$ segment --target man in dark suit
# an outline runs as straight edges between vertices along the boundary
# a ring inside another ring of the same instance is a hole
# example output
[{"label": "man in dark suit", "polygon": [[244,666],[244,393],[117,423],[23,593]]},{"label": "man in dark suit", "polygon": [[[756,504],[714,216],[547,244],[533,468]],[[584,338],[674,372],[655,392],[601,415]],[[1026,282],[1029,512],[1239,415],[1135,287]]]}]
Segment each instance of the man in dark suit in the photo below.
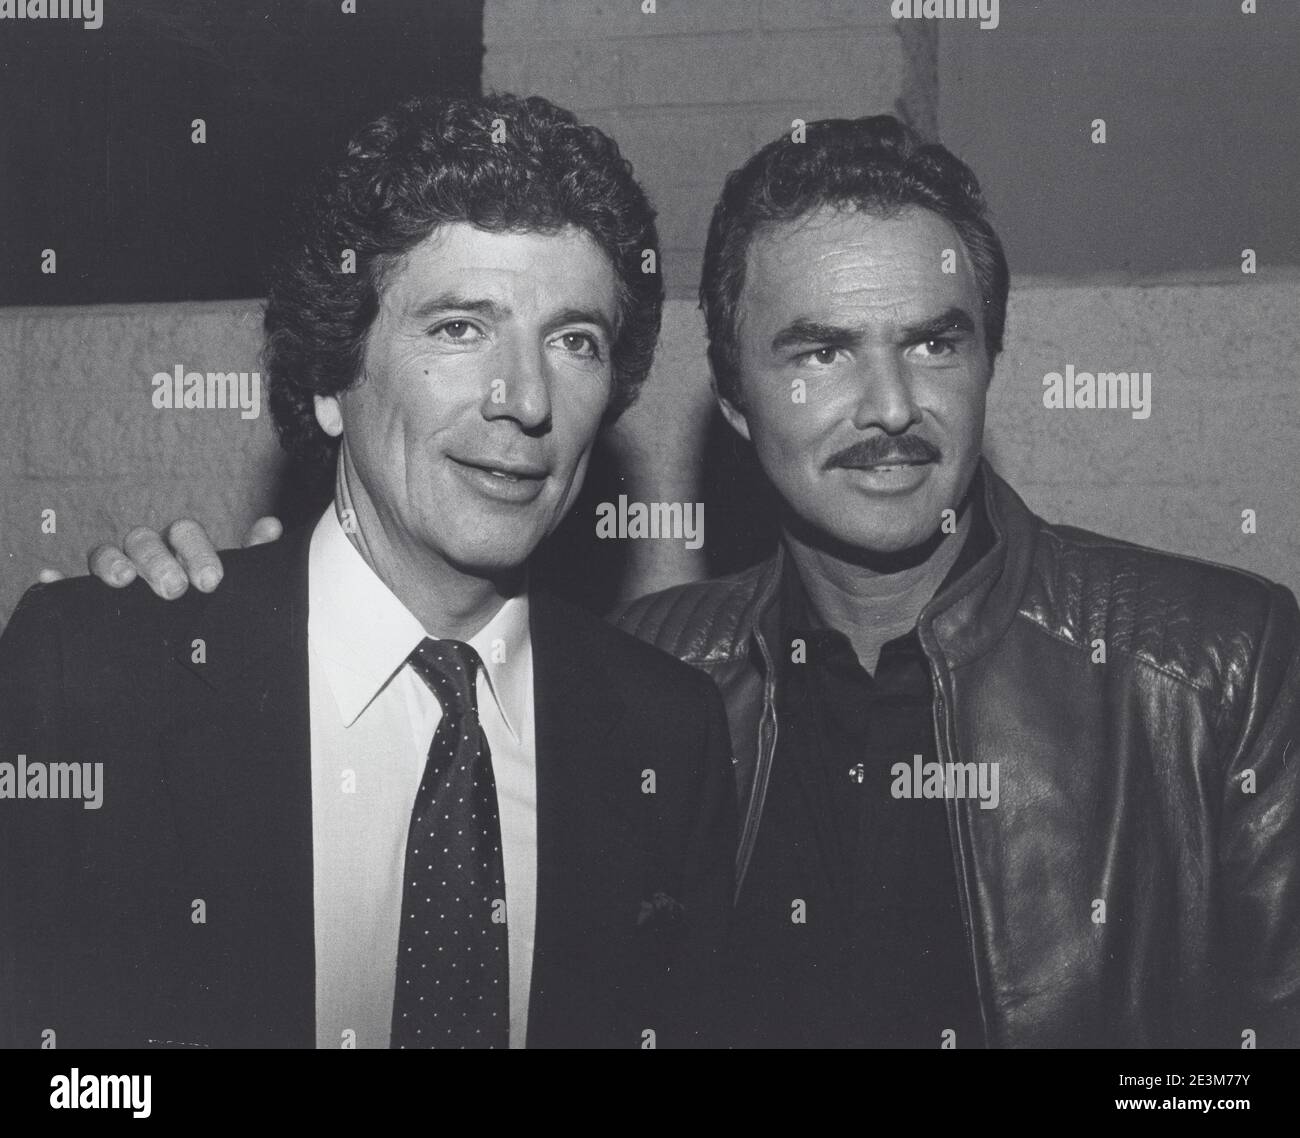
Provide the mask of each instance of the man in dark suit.
[{"label": "man in dark suit", "polygon": [[541,99],[413,100],[364,128],[319,182],[273,279],[266,316],[269,397],[283,443],[301,460],[335,472],[335,500],[320,518],[280,543],[228,555],[224,588],[165,605],[141,583],[118,595],[87,579],[30,589],[0,639],[0,1042],[8,1046],[666,1046],[705,1042],[731,891],[735,827],[726,718],[713,684],[694,670],[528,585],[527,560],[573,504],[598,427],[630,402],[649,368],[663,295],[659,277],[641,272],[642,251],[656,247],[653,213],[611,140]]}]

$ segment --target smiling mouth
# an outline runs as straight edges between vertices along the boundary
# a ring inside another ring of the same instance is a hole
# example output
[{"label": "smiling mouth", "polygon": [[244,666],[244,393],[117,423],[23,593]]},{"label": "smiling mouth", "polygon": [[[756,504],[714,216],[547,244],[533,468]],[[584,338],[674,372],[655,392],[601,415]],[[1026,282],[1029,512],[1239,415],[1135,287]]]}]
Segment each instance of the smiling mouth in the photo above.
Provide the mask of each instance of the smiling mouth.
[{"label": "smiling mouth", "polygon": [[458,465],[487,474],[504,482],[519,482],[542,481],[549,473],[543,468],[520,465],[486,463],[452,458]]},{"label": "smiling mouth", "polygon": [[876,463],[848,463],[842,464],[845,468],[859,470],[877,472],[887,472],[917,466],[930,464],[931,460],[927,459],[893,459]]}]

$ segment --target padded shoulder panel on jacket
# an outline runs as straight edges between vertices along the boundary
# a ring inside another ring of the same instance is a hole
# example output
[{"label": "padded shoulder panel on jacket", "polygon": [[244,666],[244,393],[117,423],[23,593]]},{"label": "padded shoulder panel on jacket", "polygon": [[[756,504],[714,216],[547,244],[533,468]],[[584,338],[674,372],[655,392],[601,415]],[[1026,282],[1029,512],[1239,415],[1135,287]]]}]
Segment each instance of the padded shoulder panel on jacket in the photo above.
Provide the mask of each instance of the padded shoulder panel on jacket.
[{"label": "padded shoulder panel on jacket", "polygon": [[1136,658],[1195,688],[1233,691],[1246,684],[1269,617],[1279,600],[1291,597],[1287,590],[1247,571],[1142,547],[1078,529],[1045,524],[1041,526],[1036,561],[1019,608],[1020,615],[1036,623],[1056,637],[1088,651],[1096,638],[1105,640],[1107,654],[1118,653]]},{"label": "padded shoulder panel on jacket", "polygon": [[738,573],[718,579],[675,586],[630,602],[612,614],[610,619],[617,627],[685,661],[696,664],[745,652],[748,629],[740,627],[768,561]]}]

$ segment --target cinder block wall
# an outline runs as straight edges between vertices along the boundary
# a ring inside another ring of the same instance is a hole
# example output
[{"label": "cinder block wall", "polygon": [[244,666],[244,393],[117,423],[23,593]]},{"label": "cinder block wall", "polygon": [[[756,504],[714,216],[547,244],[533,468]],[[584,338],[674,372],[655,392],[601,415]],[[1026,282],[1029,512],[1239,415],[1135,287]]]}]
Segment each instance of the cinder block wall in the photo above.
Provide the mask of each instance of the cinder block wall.
[{"label": "cinder block wall", "polygon": [[[1300,277],[1282,277],[1251,284],[1111,286],[1018,282],[1011,297],[1008,345],[990,391],[986,446],[996,465],[1035,509],[1047,516],[1157,547],[1245,567],[1300,589],[1300,534],[1295,527],[1294,476],[1300,462],[1300,399],[1290,364],[1300,350],[1293,314],[1300,309]],[[260,338],[257,301],[115,308],[0,310],[0,581],[0,623],[43,565],[83,573],[86,549],[137,522],[159,524],[186,514],[203,519],[221,544],[232,545],[249,521],[269,509],[280,458],[265,404],[259,420],[244,420],[236,410],[155,410],[150,377],[179,363],[192,370],[255,371]],[[1042,406],[1042,377],[1069,364],[1080,370],[1140,370],[1152,372],[1152,413],[1143,421],[1122,410],[1048,410]],[[702,321],[692,302],[672,300],[667,307],[660,360],[649,383],[707,384]],[[1256,510],[1258,533],[1242,534],[1241,510]],[[44,509],[56,510],[57,532],[42,533]]]},{"label": "cinder block wall", "polygon": [[[1008,342],[989,395],[985,450],[1030,505],[1045,516],[1152,546],[1247,568],[1282,582],[1300,594],[1300,529],[1297,525],[1296,484],[1300,461],[1300,396],[1293,368],[1300,342],[1294,316],[1300,309],[1300,271],[1279,269],[1266,278],[1243,278],[1237,283],[1114,285],[1023,281],[1013,284],[1008,317]],[[1078,371],[1150,371],[1151,417],[1138,421],[1126,410],[1048,409],[1043,406],[1043,377],[1070,365]],[[1255,510],[1257,532],[1242,533],[1244,509]]]},{"label": "cinder block wall", "polygon": [[[72,573],[84,572],[87,547],[107,538],[119,539],[130,523],[160,524],[189,513],[203,519],[223,545],[230,545],[248,522],[270,507],[280,457],[264,400],[258,419],[243,419],[239,410],[155,409],[151,377],[181,365],[186,371],[257,372],[261,338],[260,301],[206,303],[0,309],[0,523],[0,622],[43,566]],[[54,510],[52,533],[45,510]]]},{"label": "cinder block wall", "polygon": [[484,15],[484,88],[542,94],[613,134],[658,207],[666,284],[672,297],[691,297],[695,293],[708,218],[726,173],[742,164],[760,146],[791,129],[792,120],[896,112],[928,135],[934,135],[936,114],[935,28],[927,21],[893,21],[887,3],[836,0],[655,0],[653,15],[645,12],[640,0],[488,0]]}]

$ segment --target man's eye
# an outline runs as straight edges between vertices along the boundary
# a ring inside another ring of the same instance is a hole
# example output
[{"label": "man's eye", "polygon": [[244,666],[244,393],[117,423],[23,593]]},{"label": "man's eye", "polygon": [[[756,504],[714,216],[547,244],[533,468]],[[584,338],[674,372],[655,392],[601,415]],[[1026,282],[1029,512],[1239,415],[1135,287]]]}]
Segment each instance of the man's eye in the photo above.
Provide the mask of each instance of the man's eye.
[{"label": "man's eye", "polygon": [[558,341],[565,351],[578,356],[595,359],[600,359],[600,350],[599,345],[595,338],[588,333],[570,332],[559,336]]},{"label": "man's eye", "polygon": [[917,347],[924,349],[922,355],[933,358],[937,358],[954,354],[958,347],[952,340],[944,338],[935,338],[918,343]]},{"label": "man's eye", "polygon": [[441,323],[430,330],[432,334],[458,343],[472,342],[478,338],[481,333],[471,322],[464,320],[452,320]]},{"label": "man's eye", "polygon": [[804,362],[825,366],[834,363],[839,353],[839,349],[835,347],[821,347],[802,354],[799,358]]}]

